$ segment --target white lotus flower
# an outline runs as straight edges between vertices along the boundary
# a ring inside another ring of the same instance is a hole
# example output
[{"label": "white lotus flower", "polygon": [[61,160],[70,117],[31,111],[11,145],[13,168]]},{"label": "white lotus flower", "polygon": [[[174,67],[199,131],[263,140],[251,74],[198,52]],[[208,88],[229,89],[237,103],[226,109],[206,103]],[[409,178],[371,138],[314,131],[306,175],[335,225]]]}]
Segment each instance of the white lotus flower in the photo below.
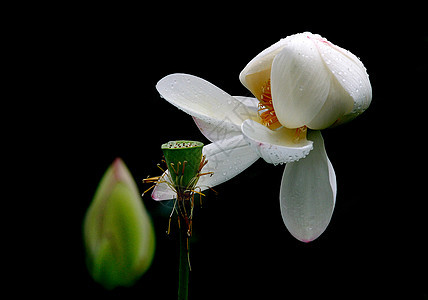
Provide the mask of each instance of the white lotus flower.
[{"label": "white lotus flower", "polygon": [[[268,163],[277,164],[287,163],[282,180],[280,192],[281,211],[285,225],[294,237],[305,242],[312,241],[322,234],[330,221],[334,208],[337,188],[335,173],[325,151],[323,139],[319,130],[351,120],[361,113],[369,106],[371,99],[371,88],[366,71],[359,59],[349,52],[332,44],[318,35],[303,33],[287,37],[255,56],[240,74],[240,80],[257,98],[233,97],[205,80],[191,75],[181,74],[171,74],[160,80],[156,87],[163,98],[188,114],[192,115],[199,129],[212,143],[204,147],[203,152],[209,162],[204,168],[204,172],[214,172],[213,177],[203,176],[198,183],[203,188],[212,187],[237,175],[261,157]],[[173,199],[173,193],[168,190],[168,184],[158,184],[151,195],[156,200]]]},{"label": "white lotus flower", "polygon": [[[288,128],[298,128],[304,126],[313,129],[319,130],[351,120],[368,108],[372,95],[371,86],[365,68],[358,58],[350,52],[331,43],[320,36],[306,32],[299,34],[293,35],[281,40],[263,51],[252,60],[240,74],[240,81],[261,101],[261,105],[275,115],[276,119],[267,118],[263,120],[268,127],[273,128],[284,126]],[[271,89],[271,102],[260,98],[267,89]]]}]

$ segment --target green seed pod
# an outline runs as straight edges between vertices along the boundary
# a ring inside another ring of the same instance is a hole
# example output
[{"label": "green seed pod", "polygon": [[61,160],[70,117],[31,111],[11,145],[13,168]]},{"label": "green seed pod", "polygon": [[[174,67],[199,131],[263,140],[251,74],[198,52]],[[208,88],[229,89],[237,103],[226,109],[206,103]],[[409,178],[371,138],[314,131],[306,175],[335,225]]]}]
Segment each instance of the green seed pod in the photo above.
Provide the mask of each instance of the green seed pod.
[{"label": "green seed pod", "polygon": [[148,270],[153,259],[155,246],[155,234],[151,219],[146,210],[135,182],[123,161],[118,157],[106,171],[98,187],[91,204],[86,214],[83,227],[87,258],[87,265],[92,278],[106,288],[111,289],[117,286],[131,286],[144,273]]},{"label": "green seed pod", "polygon": [[202,153],[203,143],[195,141],[170,141],[170,142],[163,144],[161,148],[164,154],[168,169],[173,182],[173,183],[179,191],[178,192],[193,188],[197,181],[197,176],[199,171],[202,158]]}]

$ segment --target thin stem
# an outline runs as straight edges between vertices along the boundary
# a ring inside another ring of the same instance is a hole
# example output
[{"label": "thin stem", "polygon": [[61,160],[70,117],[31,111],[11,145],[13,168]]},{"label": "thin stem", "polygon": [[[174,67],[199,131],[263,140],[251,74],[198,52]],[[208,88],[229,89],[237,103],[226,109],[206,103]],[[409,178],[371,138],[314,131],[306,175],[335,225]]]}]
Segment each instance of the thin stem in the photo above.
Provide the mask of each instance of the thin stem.
[{"label": "thin stem", "polygon": [[187,227],[183,219],[180,228],[180,245],[179,268],[179,277],[178,296],[178,300],[188,300],[188,294],[189,272],[188,249],[188,242]]}]

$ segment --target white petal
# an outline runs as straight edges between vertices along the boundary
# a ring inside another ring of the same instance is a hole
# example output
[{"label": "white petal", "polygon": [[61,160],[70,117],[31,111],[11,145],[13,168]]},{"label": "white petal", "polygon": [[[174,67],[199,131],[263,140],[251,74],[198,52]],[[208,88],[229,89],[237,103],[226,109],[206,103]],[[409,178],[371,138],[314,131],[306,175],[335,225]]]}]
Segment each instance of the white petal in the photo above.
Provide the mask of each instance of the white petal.
[{"label": "white petal", "polygon": [[156,200],[157,201],[170,200],[176,198],[176,194],[169,184],[167,183],[171,183],[168,170],[166,170],[162,175],[160,180],[159,180],[152,193],[152,199]]},{"label": "white petal", "polygon": [[241,130],[235,127],[226,126],[229,124],[224,122],[220,123],[211,123],[207,121],[193,117],[193,119],[198,128],[201,132],[209,141],[214,142],[221,140],[230,138],[234,136],[241,135]]},{"label": "white petal", "polygon": [[256,152],[252,149],[244,139],[242,135],[215,142],[203,147],[203,155],[205,155],[208,162],[202,170],[203,173],[208,172],[214,172],[213,176],[201,176],[197,185],[201,187],[203,191],[209,187],[213,187],[231,179],[246,169],[256,161],[259,157]]},{"label": "white petal", "polygon": [[258,117],[259,104],[259,100],[253,97],[237,96],[233,96],[234,98],[243,104],[251,117],[245,118],[248,119],[253,119]]},{"label": "white petal", "polygon": [[[213,172],[213,175],[207,175],[201,176],[197,184],[201,189],[202,191],[220,184],[234,177],[243,171],[255,162],[259,157],[244,140],[242,135],[241,135],[218,141],[207,145],[203,147],[203,155],[205,155],[208,162],[201,171],[203,173]],[[174,199],[176,196],[174,192],[171,188],[165,181],[168,181],[167,171],[162,175],[162,179],[160,182],[154,189],[152,193],[152,198],[157,201]]]},{"label": "white petal", "polygon": [[[193,118],[197,126],[205,137],[212,142],[214,142],[230,138],[234,136],[242,134],[240,128],[231,128],[227,126],[224,126],[224,123],[216,124],[210,123],[198,118],[194,117]],[[255,98],[236,96],[233,97],[241,103],[240,109],[236,111],[242,119],[251,119],[255,120],[259,118],[258,113],[258,100]]]},{"label": "white petal", "polygon": [[318,49],[326,65],[338,82],[346,92],[353,100],[350,112],[348,111],[344,118],[339,120],[340,123],[351,120],[368,108],[371,102],[372,96],[372,89],[366,69],[360,60],[353,54],[349,51],[337,46],[318,36],[319,37],[310,37]]},{"label": "white petal", "polygon": [[184,74],[172,74],[163,78],[157,83],[156,88],[164,99],[185,112],[197,118],[214,126],[221,126],[229,131],[237,130],[247,115],[247,111],[245,105],[214,85],[205,80],[195,76]]},{"label": "white petal", "polygon": [[336,191],[336,177],[332,166],[328,159],[320,131],[312,131],[307,136],[314,141],[314,148],[310,154],[304,159],[297,162],[287,164],[285,168],[281,184],[280,197],[281,212],[285,225],[292,235],[301,241],[308,242],[314,240],[322,234],[328,225],[331,219],[335,203]]},{"label": "white petal", "polygon": [[259,90],[262,84],[267,81],[270,77],[270,73],[272,62],[274,58],[278,53],[287,43],[292,36],[281,40],[264,50],[251,60],[247,65],[241,72],[239,76],[241,83],[251,91],[254,95],[258,96]]},{"label": "white petal", "polygon": [[271,87],[273,103],[277,118],[282,125],[289,128],[297,128],[308,124],[319,112],[322,108],[329,94],[331,74],[325,66],[317,49],[311,40],[304,33],[293,37],[281,51],[276,56],[272,63],[271,78]]},{"label": "white petal", "polygon": [[307,125],[311,129],[319,130],[327,128],[333,125],[333,124],[337,124],[337,120],[343,118],[343,116],[350,112],[352,108],[353,101],[350,95],[345,91],[334,77],[330,75],[330,86],[329,93],[325,102],[322,108],[316,115]]},{"label": "white petal", "polygon": [[333,193],[334,201],[334,205],[335,205],[337,193],[337,186],[336,175],[333,166],[331,162],[328,158],[328,156],[327,155],[328,167],[329,175],[329,179]]},{"label": "white petal", "polygon": [[312,141],[302,140],[297,143],[294,140],[296,130],[284,128],[279,129],[275,131],[271,130],[264,126],[252,120],[245,120],[242,125],[242,132],[246,140],[265,161],[276,165],[289,162],[296,161],[308,155],[312,148]]}]

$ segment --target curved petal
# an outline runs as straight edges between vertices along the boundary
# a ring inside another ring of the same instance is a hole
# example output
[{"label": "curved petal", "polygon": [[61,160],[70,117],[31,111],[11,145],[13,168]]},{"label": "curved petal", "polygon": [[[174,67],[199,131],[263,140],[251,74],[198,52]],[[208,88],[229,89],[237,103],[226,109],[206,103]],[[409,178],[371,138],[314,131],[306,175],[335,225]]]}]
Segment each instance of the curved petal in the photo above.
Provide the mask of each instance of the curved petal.
[{"label": "curved petal", "polygon": [[246,109],[251,117],[245,118],[246,119],[253,119],[258,118],[259,104],[259,100],[253,97],[237,96],[233,96],[233,97],[244,105],[245,105]]},{"label": "curved petal", "polygon": [[[203,147],[203,155],[205,155],[208,162],[201,171],[204,173],[213,172],[213,175],[205,175],[201,176],[197,184],[201,189],[202,191],[220,184],[234,177],[243,171],[255,162],[259,157],[244,140],[242,135],[241,135],[218,141],[207,145]],[[174,192],[168,184],[169,181],[167,171],[162,176],[162,181],[161,179],[152,192],[152,198],[157,201],[174,199],[176,197]]]},{"label": "curved petal", "polygon": [[230,138],[242,134],[238,128],[234,127],[230,127],[227,122],[218,123],[214,123],[194,117],[192,117],[196,125],[202,134],[211,142],[216,142],[221,140]]},{"label": "curved petal", "polygon": [[162,175],[160,179],[153,190],[152,195],[151,194],[152,198],[153,199],[157,201],[170,200],[176,198],[176,194],[174,190],[171,187],[171,182],[168,169]]},{"label": "curved petal", "polygon": [[341,86],[335,77],[331,75],[329,84],[330,84],[329,92],[326,101],[321,109],[311,121],[307,123],[308,127],[315,130],[319,130],[327,128],[334,124],[345,115],[351,111],[353,101],[351,97]]},{"label": "curved petal", "polygon": [[[210,123],[201,119],[193,117],[194,121],[201,132],[206,138],[212,142],[214,142],[230,138],[234,136],[242,135],[240,128],[236,128],[232,130],[226,126],[223,126],[223,123],[217,124]],[[240,114],[240,118],[245,119],[251,119],[256,120],[259,118],[258,113],[258,100],[255,98],[236,96],[234,98],[241,103],[239,110],[235,110],[235,112]]]},{"label": "curved petal", "polygon": [[231,138],[215,142],[208,145],[203,148],[203,155],[205,155],[208,162],[201,171],[204,173],[209,172],[213,172],[212,176],[207,175],[200,178],[197,185],[204,190],[218,185],[229,180],[239,174],[253,164],[259,157],[257,153],[252,149],[244,139],[242,135],[239,135]]},{"label": "curved petal", "polygon": [[333,209],[336,202],[337,190],[337,186],[336,175],[332,164],[327,155],[328,168],[329,174],[329,179],[333,193],[334,202],[333,207]]},{"label": "curved petal", "polygon": [[361,61],[353,54],[351,52],[333,44],[324,39],[319,36],[312,36],[311,38],[323,59],[327,67],[347,94],[353,99],[350,111],[349,110],[343,119],[339,120],[340,123],[351,120],[366,110],[370,105],[372,97],[372,89],[366,69]]},{"label": "curved petal", "polygon": [[330,87],[330,80],[331,74],[325,66],[322,59],[312,41],[308,39],[306,34],[300,34],[293,37],[285,47],[276,56],[272,63],[271,78],[271,88],[273,105],[279,122],[284,126],[290,128],[297,128],[306,125],[316,116],[323,106],[327,98]]},{"label": "curved petal", "polygon": [[295,162],[287,164],[284,171],[281,184],[280,195],[280,203],[283,220],[287,228],[294,237],[301,241],[306,242],[312,241],[321,235],[329,224],[334,209],[336,193],[336,177],[332,166],[328,159],[325,149],[323,139],[319,131],[311,131],[307,136],[314,141],[314,149],[305,159]]},{"label": "curved petal", "polygon": [[265,161],[276,165],[289,162],[297,161],[302,158],[306,157],[312,148],[312,142],[305,139],[297,142],[295,139],[296,130],[288,129],[284,127],[275,131],[271,130],[264,126],[252,120],[245,120],[241,126],[242,132],[246,140]]},{"label": "curved petal", "polygon": [[220,126],[229,131],[239,130],[239,127],[246,118],[248,112],[243,104],[219,88],[205,80],[195,76],[186,74],[172,74],[163,78],[157,83],[156,88],[163,98],[175,106],[187,113],[213,126]]},{"label": "curved petal", "polygon": [[241,72],[239,78],[242,84],[256,96],[258,97],[260,92],[260,88],[262,84],[266,82],[270,77],[270,72],[273,60],[278,53],[287,43],[289,39],[294,36],[289,36],[288,38],[282,39],[276,43],[264,50],[251,60]]}]

